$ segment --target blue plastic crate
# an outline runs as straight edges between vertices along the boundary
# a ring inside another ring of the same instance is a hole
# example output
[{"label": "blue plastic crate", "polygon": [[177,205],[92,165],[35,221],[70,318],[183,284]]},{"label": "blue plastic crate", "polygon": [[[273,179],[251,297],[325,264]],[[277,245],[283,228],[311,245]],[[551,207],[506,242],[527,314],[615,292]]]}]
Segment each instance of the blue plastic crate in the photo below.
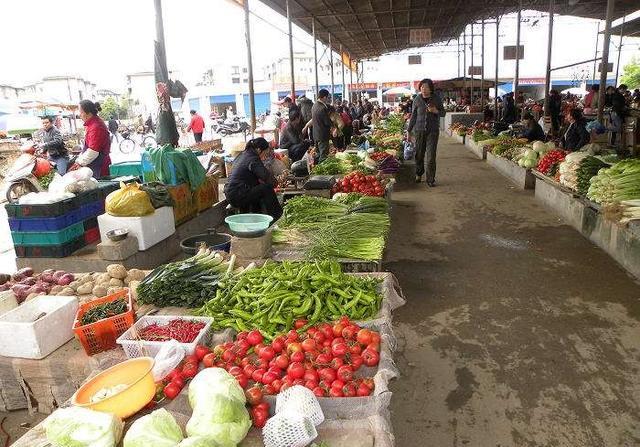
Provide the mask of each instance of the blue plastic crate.
[{"label": "blue plastic crate", "polygon": [[11,235],[15,246],[43,246],[62,245],[84,235],[84,227],[83,222],[79,222],[61,230],[45,232],[17,232],[11,231]]},{"label": "blue plastic crate", "polygon": [[80,220],[86,220],[104,214],[105,210],[105,204],[104,199],[100,199],[100,200],[82,205],[80,206],[79,211]]},{"label": "blue plastic crate", "polygon": [[10,230],[16,232],[49,232],[58,231],[77,223],[83,220],[80,209],[75,209],[59,217],[41,218],[8,218]]}]

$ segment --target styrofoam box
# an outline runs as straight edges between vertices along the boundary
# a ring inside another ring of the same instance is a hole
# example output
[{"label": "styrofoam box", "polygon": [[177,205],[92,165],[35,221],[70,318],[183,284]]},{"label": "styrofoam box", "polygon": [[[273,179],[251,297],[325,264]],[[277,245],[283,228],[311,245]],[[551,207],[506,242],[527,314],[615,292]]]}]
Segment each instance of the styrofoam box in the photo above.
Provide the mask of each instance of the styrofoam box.
[{"label": "styrofoam box", "polygon": [[214,319],[209,317],[188,316],[152,315],[142,317],[130,328],[115,341],[122,346],[128,358],[132,358],[146,356],[154,357],[165,343],[160,341],[151,341],[139,340],[137,337],[137,331],[141,330],[145,327],[152,324],[167,325],[171,320],[178,319],[205,323],[204,327],[192,343],[179,343],[184,350],[186,355],[193,355],[197,344],[206,344],[209,340],[211,325]]},{"label": "styrofoam box", "polygon": [[0,292],[0,316],[12,310],[18,306],[17,298],[12,290],[8,290]]},{"label": "styrofoam box", "polygon": [[98,216],[98,222],[101,239],[107,241],[106,233],[111,230],[125,228],[129,230],[129,234],[137,237],[139,250],[143,251],[155,245],[175,233],[175,227],[174,216],[172,207],[162,207],[155,210],[154,214],[140,217],[118,217],[105,214]]},{"label": "styrofoam box", "polygon": [[[77,296],[49,296],[43,295],[25,302],[18,307],[0,317],[0,356],[15,357],[33,359],[42,359],[74,337],[72,328],[78,307]],[[42,313],[44,315],[37,319]]]}]

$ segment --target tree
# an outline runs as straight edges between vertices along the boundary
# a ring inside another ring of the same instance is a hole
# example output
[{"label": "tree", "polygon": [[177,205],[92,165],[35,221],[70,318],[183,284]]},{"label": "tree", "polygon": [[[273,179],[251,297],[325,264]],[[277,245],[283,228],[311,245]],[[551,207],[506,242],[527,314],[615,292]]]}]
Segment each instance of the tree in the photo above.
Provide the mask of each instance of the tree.
[{"label": "tree", "polygon": [[113,97],[107,97],[101,104],[101,109],[102,109],[99,113],[99,115],[102,119],[107,120],[114,116],[118,117],[119,113],[119,107],[117,103]]},{"label": "tree", "polygon": [[621,82],[627,85],[628,88],[631,89],[640,88],[640,61],[635,57],[633,57],[630,63],[624,66]]}]

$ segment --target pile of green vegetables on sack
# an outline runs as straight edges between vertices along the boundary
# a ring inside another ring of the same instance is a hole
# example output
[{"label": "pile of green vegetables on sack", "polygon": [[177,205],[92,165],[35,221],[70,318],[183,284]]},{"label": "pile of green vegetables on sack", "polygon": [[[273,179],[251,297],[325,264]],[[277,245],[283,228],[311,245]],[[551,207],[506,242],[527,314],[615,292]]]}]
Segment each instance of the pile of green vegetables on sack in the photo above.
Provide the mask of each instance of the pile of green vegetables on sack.
[{"label": "pile of green vegetables on sack", "polygon": [[344,152],[339,152],[334,156],[330,156],[313,168],[312,174],[321,175],[340,175],[347,174],[354,171],[359,171],[365,173],[369,173],[373,172],[373,169],[365,164],[362,158],[355,154]]},{"label": "pile of green vegetables on sack", "polygon": [[590,185],[588,190],[587,197],[595,202],[605,204],[631,200],[640,199],[640,159],[627,159],[614,164],[612,167],[600,169],[597,175],[590,179]]},{"label": "pile of green vegetables on sack", "polygon": [[382,198],[370,196],[366,196],[356,193],[345,194],[343,193],[335,193],[333,200],[319,197],[303,195],[291,199],[287,201],[283,209],[283,216],[278,222],[278,227],[283,228],[292,227],[300,224],[331,220],[340,217],[353,213],[371,213],[388,214],[388,204],[386,200]]},{"label": "pile of green vegetables on sack", "polygon": [[292,225],[286,228],[279,228],[273,231],[273,243],[278,244],[288,244],[302,250],[309,259],[346,259],[379,260],[382,256],[390,224],[389,216],[385,214],[369,213],[352,213],[327,221],[310,222]]},{"label": "pile of green vegetables on sack", "polygon": [[198,307],[202,305],[210,294],[226,280],[243,272],[244,268],[235,266],[235,256],[231,256],[230,260],[226,262],[222,255],[205,247],[201,247],[196,255],[185,260],[162,265],[150,273],[137,287],[137,301],[142,304],[151,304],[161,307],[175,306],[184,307]]},{"label": "pile of green vegetables on sack", "polygon": [[215,295],[196,313],[213,318],[212,329],[235,328],[238,332],[256,328],[269,340],[279,333],[287,332],[293,328],[295,320],[302,318],[308,320],[308,327],[320,322],[334,321],[344,315],[354,320],[367,320],[375,317],[379,312],[382,299],[379,289],[380,280],[374,278],[344,274],[338,263],[329,261],[318,261],[313,263],[301,262],[268,262],[263,266],[252,269],[226,282],[225,286],[217,289]]}]

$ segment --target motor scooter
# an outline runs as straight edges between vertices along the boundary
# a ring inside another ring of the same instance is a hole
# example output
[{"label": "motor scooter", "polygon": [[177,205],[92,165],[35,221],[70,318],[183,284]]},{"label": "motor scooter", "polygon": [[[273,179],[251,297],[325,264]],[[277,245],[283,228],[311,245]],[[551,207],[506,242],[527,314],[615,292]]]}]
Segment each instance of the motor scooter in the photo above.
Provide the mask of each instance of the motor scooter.
[{"label": "motor scooter", "polygon": [[238,117],[235,117],[230,120],[215,120],[212,126],[212,130],[222,136],[226,136],[235,134],[240,133],[246,133],[249,129],[249,124],[245,120]]},{"label": "motor scooter", "polygon": [[31,192],[42,192],[46,190],[41,184],[38,179],[55,169],[55,164],[50,161],[41,153],[37,151],[34,142],[29,141],[20,148],[22,153],[8,170],[8,175],[4,178],[8,185],[6,196],[7,201],[12,204],[18,203],[20,197]]}]

